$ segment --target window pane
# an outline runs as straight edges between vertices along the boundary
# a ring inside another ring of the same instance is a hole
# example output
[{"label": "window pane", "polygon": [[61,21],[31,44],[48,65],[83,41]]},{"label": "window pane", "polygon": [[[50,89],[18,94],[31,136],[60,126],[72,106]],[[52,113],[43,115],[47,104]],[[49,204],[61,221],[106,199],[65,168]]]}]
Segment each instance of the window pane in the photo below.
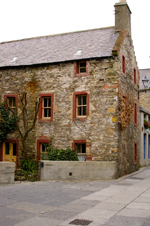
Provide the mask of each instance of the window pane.
[{"label": "window pane", "polygon": [[48,117],[51,117],[51,108],[49,108],[47,109],[48,115]]},{"label": "window pane", "polygon": [[88,114],[86,112],[86,108],[88,107],[84,106],[83,109],[83,115],[84,115]]},{"label": "window pane", "polygon": [[16,143],[13,143],[13,156],[16,156]]},{"label": "window pane", "polygon": [[82,144],[82,153],[86,153],[86,144]]},{"label": "window pane", "polygon": [[48,98],[48,107],[51,107],[51,98]]},{"label": "window pane", "polygon": [[80,68],[80,73],[85,73],[86,72],[86,68]]},{"label": "window pane", "polygon": [[83,105],[86,105],[87,103],[86,98],[87,100],[86,96],[83,96]]},{"label": "window pane", "polygon": [[15,98],[13,98],[13,107],[15,107]]},{"label": "window pane", "polygon": [[81,153],[81,151],[80,144],[75,144],[75,145],[77,152],[77,153]]},{"label": "window pane", "polygon": [[86,68],[86,62],[82,62],[84,63],[80,63],[80,67],[82,67]]},{"label": "window pane", "polygon": [[5,145],[5,154],[8,155],[9,155],[9,142],[6,142]]},{"label": "window pane", "polygon": [[40,151],[45,152],[46,151],[46,147],[45,144],[42,144],[42,150]]},{"label": "window pane", "polygon": [[47,117],[47,109],[44,109],[44,117]]},{"label": "window pane", "polygon": [[44,98],[44,107],[47,107],[47,98]]},{"label": "window pane", "polygon": [[81,105],[81,96],[78,96],[78,105]]},{"label": "window pane", "polygon": [[13,99],[9,98],[9,106],[12,107],[12,100]]},{"label": "window pane", "polygon": [[82,115],[81,108],[82,110],[82,107],[78,107],[78,114],[79,116]]}]

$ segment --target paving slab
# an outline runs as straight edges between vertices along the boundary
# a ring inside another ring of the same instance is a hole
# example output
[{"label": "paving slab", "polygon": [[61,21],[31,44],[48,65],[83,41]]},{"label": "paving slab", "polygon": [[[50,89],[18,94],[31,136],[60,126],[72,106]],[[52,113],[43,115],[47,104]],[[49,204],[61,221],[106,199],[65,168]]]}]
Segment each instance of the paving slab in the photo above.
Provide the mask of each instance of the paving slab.
[{"label": "paving slab", "polygon": [[138,202],[139,202],[142,203],[140,202],[145,203],[150,203],[150,197],[144,197],[140,196],[138,197],[133,201]]},{"label": "paving slab", "polygon": [[32,218],[23,222],[17,224],[14,226],[58,226],[61,222],[61,221],[49,219],[50,218],[38,217],[34,217],[36,218]]},{"label": "paving slab", "polygon": [[92,209],[98,209],[100,211],[104,210],[111,211],[119,211],[125,208],[125,205],[124,204],[120,204],[116,203],[114,206],[114,203],[108,203],[102,202],[98,204]]},{"label": "paving slab", "polygon": [[28,212],[39,213],[45,213],[50,211],[56,208],[53,207],[42,205],[24,202],[19,202],[21,203],[18,203],[8,206],[8,208],[15,209],[23,210]]},{"label": "paving slab", "polygon": [[1,217],[0,218],[0,226],[13,226],[22,221],[18,219],[13,219],[3,216]]},{"label": "paving slab", "polygon": [[143,226],[143,225],[146,220],[146,218],[144,218],[136,217],[138,218],[132,217],[116,216],[112,217],[108,222],[107,220],[107,223],[103,225],[105,226]]},{"label": "paving slab", "polygon": [[127,207],[127,208],[136,209],[141,209],[150,210],[150,203],[147,203],[143,202],[145,203],[140,202],[142,203],[138,202],[134,202],[130,203]]},{"label": "paving slab", "polygon": [[125,208],[118,213],[116,215],[120,216],[135,217],[147,218],[150,217],[150,210],[140,209],[134,208],[136,209],[127,208]]},{"label": "paving slab", "polygon": [[132,201],[136,198],[135,195],[128,195],[124,196],[122,193],[122,196],[114,196],[106,200],[104,200],[104,202],[116,204],[118,203],[119,204],[126,204],[126,205]]},{"label": "paving slab", "polygon": [[58,210],[54,210],[44,214],[42,214],[42,217],[53,219],[58,220],[64,221],[71,218],[72,217],[78,214],[76,213],[78,212],[68,211],[57,209]]},{"label": "paving slab", "polygon": [[[93,222],[90,223],[89,226],[100,226],[105,224],[105,223],[109,220],[105,218],[101,218],[99,219],[95,219],[92,221],[92,220],[89,220]],[[89,219],[84,218],[80,218],[80,216],[76,215],[78,216],[73,217],[75,218],[70,218],[70,219],[60,224],[59,226],[71,226],[70,222],[71,222],[76,219],[88,220]]]},{"label": "paving slab", "polygon": [[147,219],[145,224],[142,225],[144,226],[150,226],[150,218],[148,219]]},{"label": "paving slab", "polygon": [[69,211],[73,212],[80,213],[87,210],[91,208],[91,205],[77,204],[79,203],[70,202],[72,203],[69,203],[65,205],[60,207],[59,209],[62,210]]}]

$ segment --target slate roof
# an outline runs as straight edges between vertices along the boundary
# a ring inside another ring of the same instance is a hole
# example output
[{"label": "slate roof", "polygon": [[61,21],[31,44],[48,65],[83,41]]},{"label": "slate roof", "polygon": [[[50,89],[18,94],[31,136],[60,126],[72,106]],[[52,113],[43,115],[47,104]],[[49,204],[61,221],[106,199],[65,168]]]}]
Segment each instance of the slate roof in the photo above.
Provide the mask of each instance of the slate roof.
[{"label": "slate roof", "polygon": [[97,29],[70,33],[40,37],[8,42],[0,43],[0,67],[11,66],[31,65],[45,63],[50,63],[68,61],[72,60],[94,58],[101,57],[112,56],[112,50],[119,34],[114,32],[114,27],[109,27],[107,28]]}]

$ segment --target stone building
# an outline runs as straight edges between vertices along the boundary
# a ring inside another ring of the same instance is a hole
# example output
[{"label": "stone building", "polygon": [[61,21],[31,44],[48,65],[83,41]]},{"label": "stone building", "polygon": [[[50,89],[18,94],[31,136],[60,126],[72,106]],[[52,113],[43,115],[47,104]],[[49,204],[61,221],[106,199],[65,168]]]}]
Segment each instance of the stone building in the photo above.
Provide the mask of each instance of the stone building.
[{"label": "stone building", "polygon": [[[150,90],[148,90],[145,93],[145,88],[142,81],[145,77],[146,76],[150,81],[150,69],[141,69],[139,70],[140,74],[140,78],[139,85],[140,83],[139,90],[139,94],[140,112],[140,119],[141,125],[140,124],[141,138],[140,158],[140,164],[141,166],[145,166],[150,165],[150,128],[146,125],[149,123],[150,125]],[[148,89],[150,88],[150,82],[149,85]]]},{"label": "stone building", "polygon": [[[130,18],[131,12],[126,1],[121,1],[115,4],[115,26],[105,28],[61,34],[15,41],[0,43],[0,96],[2,102],[6,96],[12,107],[17,108],[18,114],[21,120],[21,115],[19,93],[23,91],[27,91],[28,101],[28,109],[27,116],[30,122],[32,121],[34,109],[34,104],[37,99],[43,97],[39,110],[38,118],[35,129],[31,131],[27,142],[29,154],[33,153],[35,158],[40,159],[40,154],[44,149],[44,144],[49,142],[50,138],[53,137],[53,146],[58,148],[77,147],[78,154],[80,161],[99,161],[116,162],[117,177],[137,170],[139,166],[139,150],[140,146],[139,139],[139,105],[138,94],[139,74],[133,46],[131,36],[131,27]],[[16,154],[17,160],[22,148],[19,136],[17,132],[9,135],[7,139],[0,149],[0,157],[1,161],[12,161],[10,155]],[[8,150],[11,146],[11,152]]]},{"label": "stone building", "polygon": [[[145,92],[145,90],[142,80],[143,79],[145,78],[145,75],[149,80],[150,81],[150,69],[141,69],[139,70],[140,76],[139,86],[140,92],[140,100],[139,102],[141,106],[149,111],[150,111],[150,104],[149,106],[150,98],[150,91]],[[149,89],[150,87],[150,83],[149,84]]]},{"label": "stone building", "polygon": [[150,165],[150,129],[147,122],[150,122],[150,111],[149,111],[145,109],[140,106],[140,112],[141,124],[140,128],[141,132],[141,139],[140,137],[141,141],[140,154],[140,164],[141,166],[145,166]]}]

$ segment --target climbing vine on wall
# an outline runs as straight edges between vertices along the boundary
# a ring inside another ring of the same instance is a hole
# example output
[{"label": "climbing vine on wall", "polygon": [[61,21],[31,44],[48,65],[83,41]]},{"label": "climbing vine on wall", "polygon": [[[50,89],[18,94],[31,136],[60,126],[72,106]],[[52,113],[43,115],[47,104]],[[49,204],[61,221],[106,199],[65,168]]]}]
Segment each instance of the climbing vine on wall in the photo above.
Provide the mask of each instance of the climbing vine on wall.
[{"label": "climbing vine on wall", "polygon": [[1,102],[0,105],[0,145],[4,142],[7,137],[7,134],[14,132],[14,131],[16,128],[16,123],[15,119],[13,115],[10,115],[8,107],[7,101],[3,102]]},{"label": "climbing vine on wall", "polygon": [[120,130],[124,130],[130,123],[133,117],[134,113],[134,106],[135,100],[134,91],[130,91],[130,95],[129,93],[124,94],[121,89],[121,87],[118,92],[118,120],[119,128]]}]

